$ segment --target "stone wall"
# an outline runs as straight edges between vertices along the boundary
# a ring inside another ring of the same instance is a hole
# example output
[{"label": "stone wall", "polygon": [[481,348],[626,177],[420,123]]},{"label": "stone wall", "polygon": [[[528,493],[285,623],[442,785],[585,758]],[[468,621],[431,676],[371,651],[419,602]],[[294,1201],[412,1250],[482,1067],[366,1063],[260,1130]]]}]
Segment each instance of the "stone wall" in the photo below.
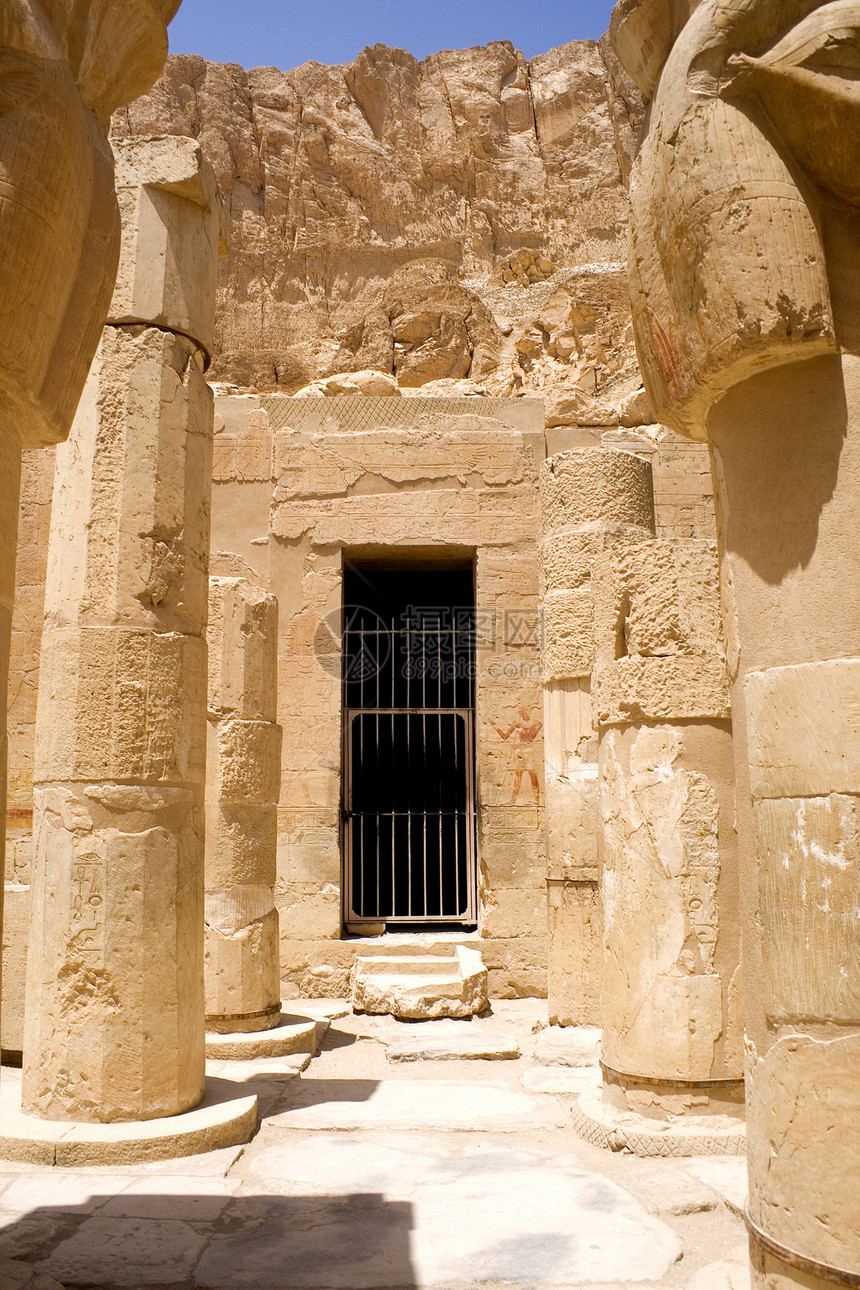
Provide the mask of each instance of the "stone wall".
[{"label": "stone wall", "polygon": [[477,758],[480,852],[480,929],[495,994],[542,994],[546,987],[545,859],[541,799],[542,746],[539,733],[522,755],[516,734],[502,737],[526,712],[540,726],[537,536],[537,473],[544,451],[542,404],[519,400],[344,397],[294,400],[276,396],[220,397],[216,425],[213,569],[221,575],[250,574],[279,600],[278,720],[284,732],[278,819],[279,861],[276,895],[281,923],[283,971],[294,989],[311,994],[342,994],[357,942],[342,939],[341,846],[341,663],[336,631],[331,647],[319,636],[340,614],[343,558],[370,554],[395,561],[412,558],[429,567],[458,556],[474,561],[480,628],[478,645]]},{"label": "stone wall", "polygon": [[[482,645],[479,708],[483,946],[495,993],[545,991],[548,969],[555,1009],[561,1020],[582,1016],[581,1001],[588,994],[596,1008],[596,984],[583,946],[599,934],[597,915],[574,902],[569,876],[550,875],[549,914],[546,909],[546,864],[541,817],[527,773],[513,806],[512,750],[494,731],[518,718],[518,686],[539,712],[539,659],[528,626],[539,608],[537,470],[545,455],[579,446],[620,446],[653,462],[658,537],[712,539],[715,524],[706,449],[655,428],[544,427],[544,407],[528,400],[442,399],[415,394],[399,398],[290,399],[256,395],[218,397],[214,451],[213,576],[249,578],[279,597],[279,722],[285,727],[278,822],[281,961],[294,990],[321,994],[342,991],[356,943],[341,939],[339,659],[331,661],[337,677],[321,670],[314,657],[314,637],[321,620],[341,604],[341,550],[394,549],[437,559],[458,548],[475,557],[479,606],[496,610],[495,635]],[[7,862],[6,1045],[15,1050],[23,1003],[23,958],[19,951],[26,925],[31,854],[32,751],[54,450],[26,453],[10,693],[10,848]],[[534,747],[543,789],[542,730]]]}]

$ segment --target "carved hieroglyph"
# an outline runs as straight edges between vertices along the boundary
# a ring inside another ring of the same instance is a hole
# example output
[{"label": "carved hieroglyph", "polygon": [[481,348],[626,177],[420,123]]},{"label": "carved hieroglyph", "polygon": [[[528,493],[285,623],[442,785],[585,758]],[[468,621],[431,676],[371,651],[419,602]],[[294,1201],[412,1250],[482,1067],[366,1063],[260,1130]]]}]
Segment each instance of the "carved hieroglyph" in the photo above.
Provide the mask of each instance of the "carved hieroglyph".
[{"label": "carved hieroglyph", "polygon": [[645,92],[654,94],[648,128],[632,178],[631,276],[637,345],[647,386],[662,420],[710,444],[718,515],[724,612],[733,685],[744,930],[753,1273],[756,1287],[831,1285],[860,1265],[860,1225],[846,1207],[860,1189],[856,1140],[860,1101],[860,937],[856,882],[860,688],[857,496],[860,485],[860,224],[857,158],[860,153],[860,4],[855,0],[703,0],[696,6],[662,0],[623,0],[612,18],[616,49]]},{"label": "carved hieroglyph", "polygon": [[541,598],[544,620],[542,667],[544,701],[547,867],[550,932],[549,1015],[566,1024],[599,1024],[601,924],[598,896],[598,851],[599,821],[597,743],[591,684],[594,661],[594,601],[591,572],[598,551],[624,538],[638,542],[654,534],[654,508],[649,465],[628,453],[598,451],[562,454],[546,461],[541,468]]},{"label": "carved hieroglyph", "polygon": [[[195,313],[185,306],[198,295],[211,305],[199,315],[210,329],[220,212],[212,174],[192,140],[165,139],[120,150],[119,174],[129,218],[147,208],[139,190],[156,189],[167,247],[198,241],[200,254],[180,260],[162,255],[163,289],[146,297],[158,301],[158,319],[137,318],[106,327],[69,444],[59,448],[50,544],[35,757],[35,852],[24,1044],[24,1105],[45,1117],[95,1120],[146,1119],[180,1112],[196,1104],[203,1091],[203,810],[212,397],[204,377],[206,327],[197,338],[181,329]],[[123,300],[136,266],[124,263],[117,298]],[[124,245],[146,250],[127,229]]]},{"label": "carved hieroglyph", "polygon": [[275,724],[277,677],[277,600],[241,578],[210,578],[209,621],[209,703],[206,816],[205,981],[207,1029],[223,1033],[260,1031],[276,1026],[280,1018],[279,920],[273,897],[277,873],[277,801],[280,784],[281,729]]}]

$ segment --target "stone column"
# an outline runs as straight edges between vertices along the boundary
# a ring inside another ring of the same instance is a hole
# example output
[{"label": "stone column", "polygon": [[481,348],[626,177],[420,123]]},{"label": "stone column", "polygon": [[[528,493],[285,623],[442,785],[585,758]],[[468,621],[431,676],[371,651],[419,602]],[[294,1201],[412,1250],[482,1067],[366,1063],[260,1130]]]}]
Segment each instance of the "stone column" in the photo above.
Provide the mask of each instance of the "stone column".
[{"label": "stone column", "polygon": [[[58,443],[67,437],[106,316],[117,269],[118,227],[112,160],[104,131],[114,109],[146,92],[161,72],[167,52],[166,24],[179,8],[179,0],[130,5],[124,0],[40,3],[35,0],[5,0],[0,10],[0,81],[3,111],[0,115],[0,172],[3,176],[0,228],[0,495],[0,700],[5,715],[22,450]],[[6,740],[4,720],[0,756],[0,804],[5,832]],[[0,858],[5,836],[0,832]]]},{"label": "stone column", "polygon": [[750,1189],[749,1212],[753,1283],[760,1290],[856,1285],[860,1259],[860,1152],[860,924],[857,894],[860,875],[860,594],[857,501],[860,490],[860,194],[857,182],[860,118],[850,66],[857,53],[860,4],[835,6],[810,0],[774,5],[764,0],[703,0],[685,25],[678,5],[673,28],[645,4],[627,1],[613,15],[617,50],[644,91],[654,94],[646,137],[631,182],[632,219],[631,276],[637,344],[647,386],[661,421],[711,444],[734,715],[744,927]]},{"label": "stone column", "polygon": [[601,887],[604,930],[601,999],[604,1099],[617,1109],[664,1119],[690,1112],[736,1112],[743,1101],[743,1027],[740,994],[737,864],[734,824],[734,766],[727,677],[721,635],[716,545],[705,541],[621,540],[599,553],[595,573],[595,707],[600,736]]},{"label": "stone column", "polygon": [[25,1109],[52,1119],[143,1120],[180,1113],[200,1101],[204,1085],[203,926],[203,802],[205,759],[206,643],[213,398],[203,376],[211,346],[220,213],[213,175],[193,140],[166,138],[122,145],[116,154],[124,250],[113,305],[68,444],[59,450],[50,541],[35,753],[33,916],[28,959],[23,1096]]},{"label": "stone column", "polygon": [[277,683],[277,600],[242,578],[214,577],[210,579],[209,612],[209,708],[206,799],[205,992],[207,1029],[221,1034],[270,1030],[280,1022],[280,958],[278,914],[273,901],[277,870],[277,803],[280,781],[281,728],[275,723]]},{"label": "stone column", "polygon": [[542,540],[541,549],[541,593],[545,641],[542,659],[545,739],[545,786],[549,931],[549,1016],[560,1024],[599,1025],[601,925],[598,886],[598,841],[600,831],[597,738],[593,709],[591,680],[594,663],[594,602],[591,570],[601,551],[620,541],[639,542],[654,535],[653,493],[649,466],[637,457],[621,452],[580,450],[546,460],[541,469]]}]

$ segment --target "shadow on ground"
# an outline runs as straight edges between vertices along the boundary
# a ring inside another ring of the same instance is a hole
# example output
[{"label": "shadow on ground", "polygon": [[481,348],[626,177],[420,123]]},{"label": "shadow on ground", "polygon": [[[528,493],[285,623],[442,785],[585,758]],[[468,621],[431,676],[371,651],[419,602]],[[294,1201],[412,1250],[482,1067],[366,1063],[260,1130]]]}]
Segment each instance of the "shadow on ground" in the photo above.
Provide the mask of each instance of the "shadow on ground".
[{"label": "shadow on ground", "polygon": [[393,1289],[415,1290],[418,1286],[410,1255],[410,1235],[413,1225],[412,1205],[374,1193],[288,1197],[262,1194],[238,1197],[207,1194],[98,1195],[98,1178],[93,1178],[93,1195],[79,1206],[37,1208],[0,1231],[0,1258],[20,1259],[69,1287],[86,1286],[88,1290],[107,1290],[114,1287],[198,1287],[202,1290],[311,1290],[315,1287],[349,1290]]}]

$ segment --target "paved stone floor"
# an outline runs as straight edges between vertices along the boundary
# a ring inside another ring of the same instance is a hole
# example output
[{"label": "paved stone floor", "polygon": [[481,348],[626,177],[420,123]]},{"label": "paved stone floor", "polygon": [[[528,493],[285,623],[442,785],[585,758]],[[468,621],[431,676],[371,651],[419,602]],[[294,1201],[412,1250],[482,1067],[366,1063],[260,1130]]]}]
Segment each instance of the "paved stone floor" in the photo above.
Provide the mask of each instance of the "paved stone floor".
[{"label": "paved stone floor", "polygon": [[595,1062],[590,1036],[541,1032],[546,1004],[523,1001],[496,1004],[494,1017],[468,1022],[399,1023],[389,1018],[342,1016],[331,1021],[319,1054],[301,1074],[296,1059],[212,1063],[212,1072],[259,1094],[262,1126],[251,1145],[173,1161],[121,1169],[49,1170],[0,1161],[0,1258],[23,1260],[68,1287],[240,1290],[533,1290],[572,1287],[740,1290],[743,1285],[745,1161],[728,1156],[695,1160],[643,1159],[600,1151],[577,1139],[569,1124],[574,1093],[597,1078],[596,1066],[566,1066],[566,1061]]}]

